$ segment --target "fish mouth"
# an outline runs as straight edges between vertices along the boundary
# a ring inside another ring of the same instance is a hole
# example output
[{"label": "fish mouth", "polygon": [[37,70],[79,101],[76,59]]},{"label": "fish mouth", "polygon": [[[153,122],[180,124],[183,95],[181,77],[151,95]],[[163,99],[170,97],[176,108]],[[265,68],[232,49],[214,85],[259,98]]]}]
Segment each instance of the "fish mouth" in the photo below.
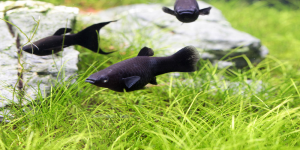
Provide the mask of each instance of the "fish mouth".
[{"label": "fish mouth", "polygon": [[183,11],[179,11],[177,14],[179,15],[176,15],[177,19],[184,23],[187,23],[195,21],[198,17],[200,15],[196,15],[196,11],[189,10],[185,10]]},{"label": "fish mouth", "polygon": [[177,13],[180,15],[193,15],[194,13],[194,11],[190,10],[184,10],[186,11],[181,11]]},{"label": "fish mouth", "polygon": [[84,81],[92,84],[95,84],[97,82],[95,80],[91,79],[90,80],[89,78]]}]

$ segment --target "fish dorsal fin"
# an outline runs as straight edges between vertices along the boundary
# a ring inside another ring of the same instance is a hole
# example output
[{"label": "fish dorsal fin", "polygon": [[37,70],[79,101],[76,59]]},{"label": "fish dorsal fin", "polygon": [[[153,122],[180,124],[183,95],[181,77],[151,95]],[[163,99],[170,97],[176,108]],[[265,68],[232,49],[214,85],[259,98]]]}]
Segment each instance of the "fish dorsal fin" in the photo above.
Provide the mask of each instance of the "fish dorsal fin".
[{"label": "fish dorsal fin", "polygon": [[206,7],[208,8],[200,9],[199,11],[199,15],[209,15],[210,13],[211,7]]},{"label": "fish dorsal fin", "polygon": [[123,82],[124,81],[127,88],[130,88],[136,83],[140,80],[140,76],[130,76],[132,77],[123,78]]},{"label": "fish dorsal fin", "polygon": [[163,7],[162,9],[164,12],[169,14],[172,15],[176,16],[175,12],[172,10],[166,7]]},{"label": "fish dorsal fin", "polygon": [[152,49],[147,47],[143,47],[140,51],[137,56],[153,56],[154,55],[154,51]]},{"label": "fish dorsal fin", "polygon": [[62,34],[71,32],[73,30],[70,28],[61,28],[57,30],[54,34],[55,35],[62,35]]},{"label": "fish dorsal fin", "polygon": [[156,77],[155,77],[151,79],[149,83],[155,85],[157,85]]}]

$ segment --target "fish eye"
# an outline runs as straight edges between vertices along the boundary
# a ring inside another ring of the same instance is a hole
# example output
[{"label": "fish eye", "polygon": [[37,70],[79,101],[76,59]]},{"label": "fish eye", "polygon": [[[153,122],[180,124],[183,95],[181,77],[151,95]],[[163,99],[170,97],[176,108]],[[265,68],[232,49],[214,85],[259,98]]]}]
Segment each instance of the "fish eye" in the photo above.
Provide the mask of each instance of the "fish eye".
[{"label": "fish eye", "polygon": [[101,80],[102,83],[107,83],[109,79],[107,78],[109,77],[103,77]]}]

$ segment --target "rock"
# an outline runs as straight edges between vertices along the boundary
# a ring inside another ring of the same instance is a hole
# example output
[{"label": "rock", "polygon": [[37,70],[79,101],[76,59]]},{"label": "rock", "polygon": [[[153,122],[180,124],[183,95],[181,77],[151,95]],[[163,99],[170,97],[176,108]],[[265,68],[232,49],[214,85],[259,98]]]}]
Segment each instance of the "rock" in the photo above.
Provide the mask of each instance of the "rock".
[{"label": "rock", "polygon": [[[18,63],[17,58],[8,54],[11,52],[17,53],[17,50],[15,46],[16,42],[16,38],[12,37],[7,24],[4,21],[0,20],[0,69],[0,107],[3,107],[10,103],[14,102],[18,102],[18,100],[14,94],[13,93],[13,87],[15,86],[16,82],[18,79],[17,73]],[[4,18],[4,13],[0,13],[0,18]],[[0,2],[0,6],[3,7],[3,4],[2,6]],[[0,10],[1,12],[1,7]]]},{"label": "rock", "polygon": [[[198,48],[203,59],[208,59],[215,64],[219,64],[219,60],[223,58],[221,63],[227,65],[221,65],[225,67],[228,65],[235,66],[239,68],[248,66],[247,62],[242,57],[234,59],[230,61],[226,61],[228,58],[244,54],[250,59],[252,63],[259,63],[268,53],[268,49],[262,45],[260,40],[244,32],[239,31],[231,27],[230,23],[225,19],[220,10],[214,7],[213,7],[209,16],[200,16],[196,22],[183,24],[176,19],[176,17],[167,14],[162,11],[162,5],[158,4],[137,4],[135,5],[117,7],[102,11],[101,11],[96,15],[85,15],[78,18],[83,22],[95,23],[98,22],[118,19],[118,22],[115,23],[104,29],[101,34],[111,35],[114,40],[120,39],[119,43],[126,43],[123,45],[132,45],[137,38],[141,38],[146,41],[148,45],[141,45],[146,46],[153,45],[153,49],[162,49],[159,54],[162,55],[169,55],[188,45],[192,45]],[[209,4],[199,1],[199,5],[203,8],[210,6]]]},{"label": "rock", "polygon": [[[10,26],[11,30],[9,30],[9,26],[3,21],[0,21],[0,27],[1,31],[0,36],[0,65],[1,69],[0,74],[0,82],[5,84],[0,84],[0,107],[4,107],[13,101],[18,102],[19,93],[18,89],[13,95],[13,89],[17,89],[18,77],[18,70],[23,69],[23,88],[25,91],[25,95],[22,99],[22,104],[25,104],[29,101],[34,100],[38,89],[42,91],[48,91],[53,83],[57,80],[57,76],[60,75],[58,79],[66,80],[77,72],[78,68],[77,67],[79,52],[75,50],[73,45],[64,49],[64,51],[52,56],[38,56],[23,52],[23,56],[21,58],[21,63],[23,68],[18,63],[18,56],[16,44],[17,35],[21,36],[19,44],[23,45],[29,42],[28,41],[27,37],[31,38],[33,34],[32,42],[47,36],[53,35],[56,30],[63,27],[73,28],[76,20],[76,17],[79,12],[79,8],[60,6],[55,6],[49,3],[34,1],[7,1],[5,2],[0,2],[0,9],[2,17],[17,26]],[[38,21],[39,23],[38,27],[36,26]],[[26,37],[23,33],[24,33],[28,36]],[[36,33],[34,30],[37,28]]]}]

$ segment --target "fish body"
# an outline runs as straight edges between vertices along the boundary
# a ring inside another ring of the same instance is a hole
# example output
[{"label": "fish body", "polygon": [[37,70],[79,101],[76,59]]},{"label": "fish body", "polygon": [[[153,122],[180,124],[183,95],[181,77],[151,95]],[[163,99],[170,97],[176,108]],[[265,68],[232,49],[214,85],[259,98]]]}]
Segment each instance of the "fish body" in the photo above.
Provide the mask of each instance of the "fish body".
[{"label": "fish body", "polygon": [[108,21],[110,22],[105,22],[92,25],[81,31],[76,34],[65,35],[65,33],[69,33],[73,30],[69,28],[61,28],[56,31],[53,36],[46,37],[27,45],[22,48],[23,51],[37,55],[42,56],[47,55],[51,55],[52,53],[56,53],[60,51],[64,48],[73,45],[79,45],[101,54],[108,54],[112,52],[105,52],[101,49],[99,47],[98,33],[100,29],[111,22],[115,22],[113,21]]},{"label": "fish body", "polygon": [[[23,47],[23,51],[27,51],[26,52],[41,56],[47,55],[51,55],[52,53],[56,53],[62,50],[62,49],[71,45],[75,45],[76,43],[76,38],[75,34],[71,35],[64,35],[66,36],[55,35],[41,39],[35,42],[34,41],[34,45],[27,45]],[[65,38],[64,42],[62,42],[64,38]],[[64,46],[62,46],[62,43],[64,43]]]},{"label": "fish body", "polygon": [[197,20],[199,15],[209,15],[211,8],[212,7],[203,8],[205,9],[200,9],[196,0],[176,0],[174,7],[174,10],[172,10],[166,7],[163,7],[163,11],[166,13],[176,16],[176,18],[180,21],[184,23],[189,23],[194,21]]},{"label": "fish body", "polygon": [[151,57],[154,53],[152,49],[145,47],[141,50],[138,56],[130,59],[125,60],[110,66],[98,72],[93,74],[85,80],[85,81],[100,87],[105,87],[115,91],[122,92],[125,90],[128,91],[132,91],[142,89],[145,85],[149,83],[157,85],[156,76],[159,75],[170,72],[192,72],[196,70],[196,64],[200,58],[199,53],[193,46],[189,46],[180,50],[176,53],[170,56],[164,57]]}]

